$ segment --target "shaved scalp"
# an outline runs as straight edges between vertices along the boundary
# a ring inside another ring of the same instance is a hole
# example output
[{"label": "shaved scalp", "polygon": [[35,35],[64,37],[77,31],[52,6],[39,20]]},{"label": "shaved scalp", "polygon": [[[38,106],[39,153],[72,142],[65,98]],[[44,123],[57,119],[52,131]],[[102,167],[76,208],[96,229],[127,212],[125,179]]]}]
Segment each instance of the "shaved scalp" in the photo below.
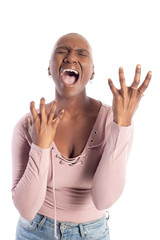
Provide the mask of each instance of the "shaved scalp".
[{"label": "shaved scalp", "polygon": [[82,35],[78,33],[68,33],[60,37],[57,41],[58,42],[61,38],[66,37],[72,35],[78,36],[82,38],[87,42],[88,42],[89,46],[91,47],[87,39]]},{"label": "shaved scalp", "polygon": [[84,40],[88,45],[90,49],[91,54],[92,56],[92,48],[90,44],[86,38],[82,35],[81,34],[72,32],[73,33],[68,33],[60,37],[56,42],[53,48],[51,55],[52,55],[52,54],[54,50],[57,45],[58,42],[62,39],[68,36],[74,36],[72,37],[76,36],[80,38],[84,39]]},{"label": "shaved scalp", "polygon": [[60,36],[63,37],[69,35],[76,35],[80,36],[84,38],[84,36],[82,36],[82,35],[78,33],[75,33],[71,32],[73,33],[69,33],[62,35],[64,36]]}]

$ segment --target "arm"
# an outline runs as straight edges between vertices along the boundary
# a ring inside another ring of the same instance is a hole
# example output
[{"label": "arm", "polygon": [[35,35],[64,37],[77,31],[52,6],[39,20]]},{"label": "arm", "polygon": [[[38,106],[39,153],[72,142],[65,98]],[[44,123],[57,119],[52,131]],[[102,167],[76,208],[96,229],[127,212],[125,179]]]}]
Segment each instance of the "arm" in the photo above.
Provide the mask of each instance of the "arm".
[{"label": "arm", "polygon": [[43,149],[32,143],[31,148],[26,140],[25,135],[23,128],[23,124],[22,120],[15,126],[12,139],[12,195],[13,201],[21,216],[29,220],[33,219],[35,215],[43,204],[45,198],[47,182],[50,149]]},{"label": "arm", "polygon": [[[55,135],[56,129],[63,115],[63,111],[61,111],[55,119],[53,119],[55,112],[56,108],[56,104],[54,101],[49,113],[46,110],[45,104],[45,100],[43,97],[40,102],[40,114],[38,114],[36,110],[33,102],[30,103],[30,108],[32,116],[32,121],[29,122],[27,128],[24,127],[24,119],[21,119],[15,127],[13,134],[12,143],[12,174],[13,178],[12,182],[12,195],[13,201],[21,216],[29,220],[33,219],[35,215],[41,207],[44,201],[46,193],[48,170],[49,170],[50,148],[51,143],[53,140]],[[27,138],[32,142],[31,149],[28,143]]]},{"label": "arm", "polygon": [[115,203],[122,193],[125,185],[126,169],[127,161],[132,141],[133,133],[133,126],[122,127],[113,122],[112,122],[109,129],[109,133],[106,145],[105,145],[103,154],[98,166],[95,174],[93,179],[92,188],[92,198],[95,205],[97,209],[101,210],[106,209],[110,207]]},{"label": "arm", "polygon": [[110,78],[108,82],[111,90],[113,94],[113,101],[112,105],[113,115],[110,127],[106,130],[109,130],[108,138],[106,143],[102,157],[96,171],[95,175],[93,179],[92,190],[92,195],[93,201],[95,205],[98,209],[105,209],[110,207],[118,198],[121,194],[125,185],[126,165],[131,144],[132,140],[132,125],[131,127],[132,118],[135,112],[142,97],[144,92],[148,86],[150,82],[152,73],[151,71],[148,72],[145,79],[138,89],[138,86],[140,82],[141,66],[137,64],[134,80],[130,87],[127,87],[126,84],[123,69],[121,66],[119,69],[120,91],[115,86]]}]

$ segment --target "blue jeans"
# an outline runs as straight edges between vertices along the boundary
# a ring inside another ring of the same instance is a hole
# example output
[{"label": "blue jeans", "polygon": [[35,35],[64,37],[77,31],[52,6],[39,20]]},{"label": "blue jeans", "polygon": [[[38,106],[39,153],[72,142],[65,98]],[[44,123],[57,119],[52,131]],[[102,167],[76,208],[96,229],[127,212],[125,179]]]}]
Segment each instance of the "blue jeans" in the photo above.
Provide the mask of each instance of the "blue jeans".
[{"label": "blue jeans", "polygon": [[[76,224],[71,222],[61,222],[57,221],[57,232],[58,240],[78,240],[82,239],[91,240],[110,240],[109,232],[108,219],[105,215],[104,217],[100,218],[100,219],[89,222]],[[16,234],[16,240],[57,240],[54,236],[54,220],[45,216],[38,214],[36,214],[35,218],[31,221],[29,221],[21,217],[20,218],[17,225]]]}]

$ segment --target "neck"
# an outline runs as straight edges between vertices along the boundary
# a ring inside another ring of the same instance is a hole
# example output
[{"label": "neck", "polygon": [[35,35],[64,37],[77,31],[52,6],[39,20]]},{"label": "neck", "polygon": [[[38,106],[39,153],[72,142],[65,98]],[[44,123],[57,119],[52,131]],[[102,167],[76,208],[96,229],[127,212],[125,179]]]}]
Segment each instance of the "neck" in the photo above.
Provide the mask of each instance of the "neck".
[{"label": "neck", "polygon": [[67,114],[69,116],[74,116],[79,114],[85,111],[88,107],[90,103],[90,98],[86,95],[86,91],[84,90],[83,92],[78,95],[71,97],[67,98],[63,96],[59,95],[59,94],[56,90],[55,94],[55,98],[57,102],[57,112],[58,112],[63,109],[64,109],[65,113],[65,115]]}]

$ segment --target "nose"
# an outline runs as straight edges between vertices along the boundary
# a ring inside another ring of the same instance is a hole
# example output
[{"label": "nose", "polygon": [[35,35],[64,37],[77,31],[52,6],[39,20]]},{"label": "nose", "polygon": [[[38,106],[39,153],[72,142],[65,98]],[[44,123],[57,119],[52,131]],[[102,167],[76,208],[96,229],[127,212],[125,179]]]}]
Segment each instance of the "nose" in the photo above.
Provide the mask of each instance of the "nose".
[{"label": "nose", "polygon": [[68,55],[64,58],[64,62],[67,63],[73,64],[78,62],[77,61],[76,57],[73,52],[72,52],[68,53]]}]

